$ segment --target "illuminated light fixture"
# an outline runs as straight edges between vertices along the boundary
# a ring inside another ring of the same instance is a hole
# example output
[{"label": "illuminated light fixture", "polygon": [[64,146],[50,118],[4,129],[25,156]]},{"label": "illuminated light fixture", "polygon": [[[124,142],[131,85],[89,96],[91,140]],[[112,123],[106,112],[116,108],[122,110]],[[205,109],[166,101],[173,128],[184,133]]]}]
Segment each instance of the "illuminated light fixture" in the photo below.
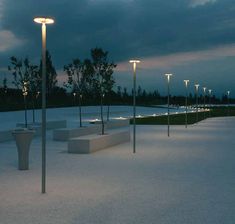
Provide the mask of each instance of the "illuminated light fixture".
[{"label": "illuminated light fixture", "polygon": [[133,153],[137,152],[136,151],[136,67],[139,62],[140,64],[140,60],[139,60],[131,59],[133,60],[129,60],[129,63],[133,64]]},{"label": "illuminated light fixture", "polygon": [[35,23],[42,24],[41,26],[42,34],[42,133],[41,131],[42,135],[42,186],[41,191],[43,194],[46,193],[46,24],[53,24],[54,22],[55,21],[51,18],[45,17],[38,17],[34,18],[34,20]]},{"label": "illuminated light fixture", "polygon": [[169,109],[170,101],[170,77],[174,74],[169,73],[164,75],[167,77],[167,84],[168,98],[168,113],[167,111],[168,119],[168,138],[170,135],[170,113]]},{"label": "illuminated light fixture", "polygon": [[187,128],[188,118],[188,86],[189,80],[184,80],[186,90],[185,95],[185,128]]}]

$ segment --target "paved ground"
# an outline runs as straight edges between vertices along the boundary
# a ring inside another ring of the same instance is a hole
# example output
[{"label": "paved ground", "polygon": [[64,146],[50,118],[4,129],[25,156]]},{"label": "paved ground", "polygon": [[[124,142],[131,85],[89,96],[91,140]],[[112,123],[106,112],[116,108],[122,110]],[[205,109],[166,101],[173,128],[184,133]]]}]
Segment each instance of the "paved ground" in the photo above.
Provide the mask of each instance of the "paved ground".
[{"label": "paved ground", "polygon": [[171,137],[167,137],[166,126],[137,126],[137,153],[133,155],[131,143],[122,144],[90,155],[75,155],[66,153],[67,144],[51,141],[51,133],[48,133],[47,156],[47,195],[40,194],[40,138],[34,139],[31,147],[29,171],[17,171],[17,158],[15,142],[0,143],[0,224],[7,224],[136,224],[235,224],[235,118],[217,118],[210,119],[193,126],[189,126],[187,130],[182,126],[176,126],[171,128]]}]

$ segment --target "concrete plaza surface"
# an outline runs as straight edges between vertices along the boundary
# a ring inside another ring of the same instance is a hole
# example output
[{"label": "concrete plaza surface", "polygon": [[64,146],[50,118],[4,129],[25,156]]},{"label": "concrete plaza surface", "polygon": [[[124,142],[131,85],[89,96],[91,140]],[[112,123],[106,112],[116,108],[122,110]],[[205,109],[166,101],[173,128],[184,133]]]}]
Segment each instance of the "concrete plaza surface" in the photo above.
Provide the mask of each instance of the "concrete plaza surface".
[{"label": "concrete plaza surface", "polygon": [[7,224],[133,224],[235,224],[235,117],[208,119],[195,125],[190,126],[186,129],[182,126],[172,126],[170,135],[168,139],[166,126],[137,126],[137,154],[132,154],[132,143],[126,143],[88,155],[67,154],[67,142],[58,142],[52,141],[52,133],[48,131],[47,144],[47,193],[43,195],[40,193],[41,169],[41,138],[35,138],[31,144],[29,171],[17,171],[17,154],[15,142],[0,143],[0,224]]}]

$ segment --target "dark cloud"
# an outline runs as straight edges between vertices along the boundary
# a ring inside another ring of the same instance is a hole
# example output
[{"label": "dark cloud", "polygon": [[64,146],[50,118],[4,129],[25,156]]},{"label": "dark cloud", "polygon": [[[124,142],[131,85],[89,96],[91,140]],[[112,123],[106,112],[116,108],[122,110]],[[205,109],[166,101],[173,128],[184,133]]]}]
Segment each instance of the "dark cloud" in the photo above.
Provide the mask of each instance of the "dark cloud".
[{"label": "dark cloud", "polygon": [[0,53],[1,66],[3,66],[11,55],[28,56],[34,61],[38,61],[40,57],[40,26],[33,23],[33,18],[38,15],[49,15],[55,18],[56,22],[54,25],[48,26],[48,48],[51,52],[54,62],[59,70],[73,58],[78,57],[84,58],[89,56],[89,50],[94,47],[99,46],[110,52],[110,57],[116,61],[122,61],[127,60],[131,57],[147,57],[157,55],[165,55],[173,53],[206,49],[215,47],[219,45],[234,43],[235,37],[235,4],[234,0],[219,0],[215,2],[197,6],[198,7],[190,7],[190,1],[186,0],[121,0],[117,1],[113,0],[43,0],[39,1],[33,0],[6,0],[2,9],[1,28],[12,32],[19,40],[26,40],[24,44],[8,51]]}]

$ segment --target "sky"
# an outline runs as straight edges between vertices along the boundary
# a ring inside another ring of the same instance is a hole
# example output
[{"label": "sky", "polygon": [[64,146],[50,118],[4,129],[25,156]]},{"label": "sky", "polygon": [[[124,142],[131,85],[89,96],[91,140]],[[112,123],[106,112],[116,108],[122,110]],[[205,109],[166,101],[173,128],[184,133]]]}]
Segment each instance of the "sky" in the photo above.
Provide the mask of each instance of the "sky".
[{"label": "sky", "polygon": [[137,84],[147,90],[158,90],[162,95],[167,93],[165,73],[174,73],[170,82],[172,94],[184,94],[185,90],[183,79],[190,79],[189,89],[193,92],[195,83],[199,83],[201,87],[205,86],[208,89],[212,89],[213,93],[220,96],[230,90],[231,96],[235,97],[235,4],[235,0],[97,0],[19,0],[0,0],[0,81],[3,77],[12,78],[7,69],[11,56],[22,58],[28,57],[34,64],[39,64],[41,53],[41,32],[40,25],[34,23],[33,18],[37,16],[47,16],[55,19],[55,24],[47,26],[47,48],[51,53],[53,62],[57,70],[60,84],[67,79],[62,67],[69,63],[75,58],[90,58],[90,48],[100,47],[109,52],[109,59],[118,65],[114,74],[117,84],[123,87],[132,88],[133,78],[132,68],[128,61],[133,58],[142,60],[137,67]]}]

